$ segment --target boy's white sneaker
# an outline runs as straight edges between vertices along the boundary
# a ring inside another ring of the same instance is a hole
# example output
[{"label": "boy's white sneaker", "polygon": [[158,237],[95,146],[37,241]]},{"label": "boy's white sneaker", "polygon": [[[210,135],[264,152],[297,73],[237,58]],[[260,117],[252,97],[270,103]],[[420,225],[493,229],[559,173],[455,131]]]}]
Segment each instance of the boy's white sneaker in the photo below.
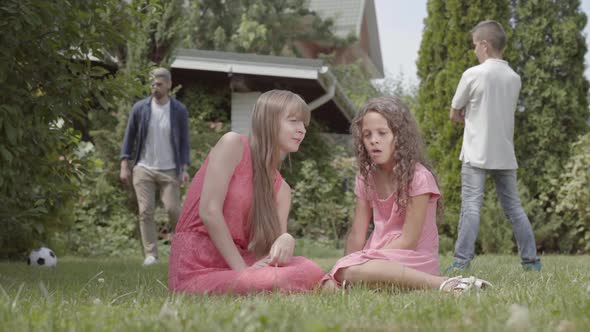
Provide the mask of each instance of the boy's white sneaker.
[{"label": "boy's white sneaker", "polygon": [[157,259],[156,257],[152,255],[149,255],[144,259],[143,266],[148,266],[152,265],[156,263]]}]

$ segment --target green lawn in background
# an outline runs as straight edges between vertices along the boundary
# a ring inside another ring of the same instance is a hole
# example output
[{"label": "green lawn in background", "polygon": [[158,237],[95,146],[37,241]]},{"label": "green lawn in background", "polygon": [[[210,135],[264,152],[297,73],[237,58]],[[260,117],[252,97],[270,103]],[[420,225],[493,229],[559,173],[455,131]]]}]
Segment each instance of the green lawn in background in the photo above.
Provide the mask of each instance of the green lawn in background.
[{"label": "green lawn in background", "polygon": [[[245,296],[191,296],[170,294],[167,289],[167,261],[163,259],[153,267],[141,268],[141,258],[119,258],[87,259],[75,257],[60,258],[56,269],[41,269],[29,267],[23,262],[0,262],[0,331],[266,331],[348,331],[365,330],[388,331],[501,331],[510,330],[527,331],[590,331],[590,256],[543,256],[544,270],[540,273],[522,271],[517,256],[478,256],[472,266],[471,274],[486,278],[496,286],[492,289],[457,297],[435,291],[402,291],[393,289],[377,291],[359,287],[335,294],[326,295],[316,291],[306,295],[264,294]],[[319,254],[315,260],[326,270],[333,264],[336,258]],[[450,257],[441,257],[442,267],[450,262]]]}]

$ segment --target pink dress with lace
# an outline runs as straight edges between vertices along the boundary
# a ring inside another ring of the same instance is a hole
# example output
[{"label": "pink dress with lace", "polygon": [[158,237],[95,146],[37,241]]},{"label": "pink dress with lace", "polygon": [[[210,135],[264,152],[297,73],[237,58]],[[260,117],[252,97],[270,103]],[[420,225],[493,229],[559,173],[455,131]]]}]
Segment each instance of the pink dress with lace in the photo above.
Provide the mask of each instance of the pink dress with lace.
[{"label": "pink dress with lace", "polygon": [[[250,268],[240,271],[231,270],[211,240],[198,212],[201,193],[208,163],[208,158],[194,177],[186,197],[172,243],[170,257],[168,281],[169,289],[174,292],[219,294],[226,293],[242,294],[256,292],[278,290],[288,292],[296,292],[307,291],[313,288],[323,276],[323,272],[319,266],[304,257],[293,257],[287,266],[279,267]],[[247,264],[251,266],[256,260],[254,254],[247,249],[249,241],[248,216],[253,194],[251,155],[247,137],[241,136],[244,146],[242,158],[235,170],[229,184],[223,208],[224,217],[236,247]],[[277,194],[282,182],[282,177],[277,170],[274,189]]]},{"label": "pink dress with lace", "polygon": [[417,246],[415,250],[397,249],[383,249],[383,247],[391,241],[401,236],[405,218],[404,214],[400,212],[393,193],[386,199],[379,199],[373,189],[365,190],[365,185],[359,175],[356,179],[355,193],[358,198],[367,200],[372,205],[374,229],[362,250],[348,255],[338,260],[330,272],[324,277],[323,281],[330,279],[337,280],[333,277],[339,269],[362,264],[370,260],[385,260],[397,262],[407,267],[434,275],[439,275],[438,248],[438,234],[436,222],[436,211],[437,203],[440,193],[432,173],[421,164],[417,164],[413,179],[410,186],[409,197],[426,194],[430,194],[430,199],[427,208],[426,219]]}]

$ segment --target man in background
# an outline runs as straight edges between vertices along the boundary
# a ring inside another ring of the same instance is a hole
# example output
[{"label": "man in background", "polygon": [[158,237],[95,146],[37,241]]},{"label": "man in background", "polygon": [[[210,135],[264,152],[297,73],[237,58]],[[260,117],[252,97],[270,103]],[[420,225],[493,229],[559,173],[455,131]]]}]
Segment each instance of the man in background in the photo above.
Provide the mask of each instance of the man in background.
[{"label": "man in background", "polygon": [[[133,106],[125,133],[124,140],[121,150],[120,180],[129,185],[131,179],[136,194],[139,210],[139,222],[144,254],[144,266],[155,264],[158,258],[157,237],[157,227],[154,219],[156,190],[159,190],[161,200],[168,215],[170,228],[173,233],[180,211],[180,186],[185,184],[189,178],[188,172],[189,158],[188,113],[186,106],[169,95],[172,84],[170,71],[164,68],[157,68],[151,72],[151,96],[139,101]],[[129,160],[133,159],[134,165],[130,170]]]}]

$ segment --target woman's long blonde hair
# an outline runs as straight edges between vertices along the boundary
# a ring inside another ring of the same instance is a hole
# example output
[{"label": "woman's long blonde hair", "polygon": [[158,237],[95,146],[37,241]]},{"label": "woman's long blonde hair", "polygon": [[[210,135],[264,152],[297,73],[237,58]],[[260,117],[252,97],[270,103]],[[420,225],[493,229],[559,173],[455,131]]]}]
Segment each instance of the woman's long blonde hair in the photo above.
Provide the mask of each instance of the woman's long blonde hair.
[{"label": "woman's long blonde hair", "polygon": [[311,116],[307,105],[300,96],[289,91],[281,90],[272,90],[262,94],[257,101],[252,114],[251,130],[249,137],[253,174],[253,200],[249,215],[250,240],[249,247],[259,258],[268,253],[273,243],[281,233],[280,225],[278,217],[276,199],[274,193],[274,184],[276,171],[281,165],[281,154],[279,144],[279,136],[281,120],[285,117],[285,112],[288,112],[288,116],[293,115],[302,120],[307,125]]},{"label": "woman's long blonde hair", "polygon": [[[352,121],[351,130],[355,152],[360,174],[366,186],[369,186],[370,175],[376,169],[364,145],[362,133],[362,120],[367,113],[374,112],[383,116],[386,120],[390,129],[394,135],[393,173],[396,202],[403,211],[408,205],[410,186],[414,175],[416,164],[420,163],[431,172],[437,182],[436,175],[426,158],[424,144],[416,120],[407,106],[398,97],[378,97],[368,101],[359,112]],[[437,202],[437,218],[442,217],[443,209],[442,196]]]}]

